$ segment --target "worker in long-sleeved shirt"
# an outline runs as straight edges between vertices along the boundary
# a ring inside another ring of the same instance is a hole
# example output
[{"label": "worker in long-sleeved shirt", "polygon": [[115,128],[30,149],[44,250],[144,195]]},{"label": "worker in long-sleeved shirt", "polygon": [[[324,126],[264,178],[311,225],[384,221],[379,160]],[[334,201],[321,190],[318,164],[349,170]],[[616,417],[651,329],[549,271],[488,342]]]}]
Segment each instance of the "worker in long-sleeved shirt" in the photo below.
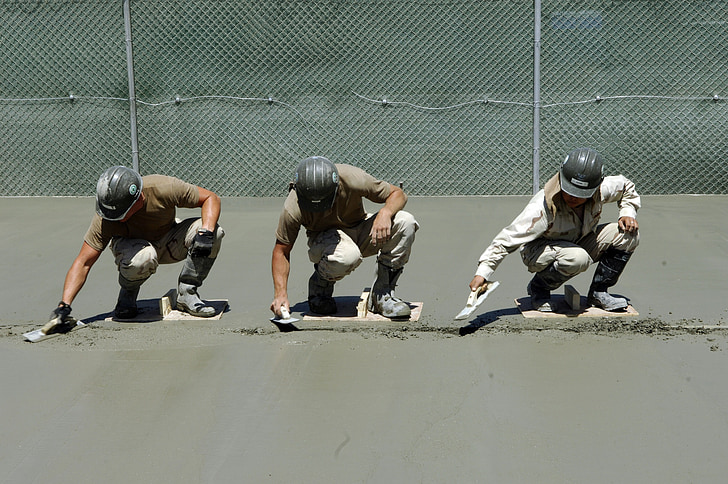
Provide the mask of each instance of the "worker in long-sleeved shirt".
[{"label": "worker in long-sleeved shirt", "polygon": [[[640,199],[632,182],[622,175],[603,177],[603,166],[600,154],[590,148],[579,148],[569,153],[558,171],[532,199],[511,224],[500,231],[481,256],[475,276],[469,285],[474,291],[489,281],[497,267],[507,255],[520,248],[522,258],[529,271],[535,273],[527,288],[533,308],[547,313],[553,310],[550,300],[550,293],[572,277],[587,270],[590,264],[599,261],[589,291],[588,304],[610,311],[622,310],[628,307],[627,299],[610,295],[607,290],[615,284],[639,242],[639,237],[636,213],[640,206]],[[620,217],[616,223],[599,224],[604,203],[617,202]]]}]

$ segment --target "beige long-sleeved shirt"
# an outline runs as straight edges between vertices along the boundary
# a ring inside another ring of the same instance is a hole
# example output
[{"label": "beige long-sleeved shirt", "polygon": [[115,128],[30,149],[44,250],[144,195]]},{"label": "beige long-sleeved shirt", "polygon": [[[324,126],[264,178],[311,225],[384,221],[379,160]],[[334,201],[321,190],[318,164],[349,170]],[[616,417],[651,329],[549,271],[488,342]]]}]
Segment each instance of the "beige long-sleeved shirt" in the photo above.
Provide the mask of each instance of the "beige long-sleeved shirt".
[{"label": "beige long-sleeved shirt", "polygon": [[625,216],[636,218],[637,211],[641,205],[640,198],[633,183],[622,175],[605,177],[599,188],[584,206],[583,220],[566,204],[561,196],[559,177],[558,173],[548,181],[542,190],[535,194],[521,213],[506,227],[499,232],[480,257],[476,274],[489,281],[496,269],[506,256],[528,243],[539,238],[570,241],[575,243],[585,235],[593,231],[599,223],[604,203],[617,202],[620,218]]}]

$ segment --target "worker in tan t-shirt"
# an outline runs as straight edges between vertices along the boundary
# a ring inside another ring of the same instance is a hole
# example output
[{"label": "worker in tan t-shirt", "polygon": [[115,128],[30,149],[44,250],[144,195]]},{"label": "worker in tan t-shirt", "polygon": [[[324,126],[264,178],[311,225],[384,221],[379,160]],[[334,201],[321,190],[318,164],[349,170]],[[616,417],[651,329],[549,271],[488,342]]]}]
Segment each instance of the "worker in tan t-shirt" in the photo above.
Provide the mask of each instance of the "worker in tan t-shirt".
[{"label": "worker in tan t-shirt", "polygon": [[[117,319],[133,319],[138,313],[136,302],[140,287],[156,270],[159,264],[184,262],[178,281],[177,308],[196,316],[209,317],[215,315],[215,309],[201,300],[197,290],[207,276],[219,251],[224,232],[217,224],[220,215],[221,201],[215,193],[169,176],[153,175],[142,177],[135,171],[123,166],[113,166],[105,171],[98,180],[96,194],[96,213],[85,236],[80,252],[66,275],[61,302],[50,317],[63,321],[69,317],[72,303],[86,281],[90,270],[105,248],[110,245],[119,273],[120,291],[114,313]],[[187,208],[201,207],[201,218],[190,218],[180,222],[175,219],[176,207]]]},{"label": "worker in tan t-shirt", "polygon": [[[410,306],[394,295],[394,288],[410,255],[412,243],[419,225],[411,214],[402,210],[408,198],[400,188],[380,180],[353,166],[333,163],[324,157],[316,156],[301,161],[297,167],[293,187],[285,201],[276,232],[276,241],[272,256],[272,271],[274,286],[274,298],[270,309],[279,317],[283,309],[290,311],[287,289],[290,266],[290,254],[301,227],[307,230],[309,259],[314,265],[314,271],[309,280],[308,297],[309,308],[314,313],[326,315],[334,314],[337,310],[333,294],[334,284],[359,266],[364,257],[377,255],[377,277],[372,289],[369,310],[390,318],[410,317]],[[363,198],[385,205],[375,214],[369,214],[364,210]]]}]

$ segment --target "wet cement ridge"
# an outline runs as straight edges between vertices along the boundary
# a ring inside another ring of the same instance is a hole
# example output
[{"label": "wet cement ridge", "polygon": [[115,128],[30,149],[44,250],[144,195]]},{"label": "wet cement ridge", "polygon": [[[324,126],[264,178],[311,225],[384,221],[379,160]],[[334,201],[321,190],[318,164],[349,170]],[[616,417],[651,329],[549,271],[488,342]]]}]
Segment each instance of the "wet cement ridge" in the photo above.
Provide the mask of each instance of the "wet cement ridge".
[{"label": "wet cement ridge", "polygon": [[546,331],[557,331],[584,334],[644,334],[667,335],[684,333],[689,334],[703,334],[728,330],[728,324],[703,324],[698,320],[686,320],[668,323],[656,318],[631,320],[602,318],[598,320],[572,322],[538,321],[517,324],[509,323],[488,323],[475,321],[465,326],[448,326],[410,325],[393,322],[375,325],[332,324],[301,328],[291,325],[279,328],[243,328],[231,331],[249,335],[262,335],[283,332],[306,331],[328,331],[342,333],[380,334],[385,336],[404,337],[421,333],[438,334],[452,336],[463,336],[479,332],[502,333],[514,333]]},{"label": "wet cement ridge", "polygon": [[[365,324],[342,321],[298,327],[294,324],[251,327],[231,327],[187,326],[181,334],[172,326],[156,327],[151,332],[142,327],[135,328],[112,325],[90,325],[81,332],[70,334],[60,334],[56,342],[65,341],[66,344],[85,345],[103,342],[107,344],[121,335],[124,342],[133,333],[143,340],[152,336],[163,341],[168,337],[176,338],[183,333],[181,344],[221,343],[226,339],[226,335],[261,336],[272,336],[290,332],[304,332],[348,334],[364,338],[382,337],[402,340],[422,336],[460,337],[471,335],[536,333],[543,332],[594,335],[638,335],[675,336],[683,334],[694,334],[699,335],[726,332],[728,324],[704,324],[698,319],[683,320],[668,323],[658,318],[649,318],[633,320],[603,318],[591,320],[580,319],[570,320],[532,320],[524,322],[486,322],[476,320],[466,325],[441,326],[415,323],[380,322],[376,324]],[[23,333],[37,328],[37,325],[21,324],[3,327],[0,333],[0,339],[22,339]]]}]

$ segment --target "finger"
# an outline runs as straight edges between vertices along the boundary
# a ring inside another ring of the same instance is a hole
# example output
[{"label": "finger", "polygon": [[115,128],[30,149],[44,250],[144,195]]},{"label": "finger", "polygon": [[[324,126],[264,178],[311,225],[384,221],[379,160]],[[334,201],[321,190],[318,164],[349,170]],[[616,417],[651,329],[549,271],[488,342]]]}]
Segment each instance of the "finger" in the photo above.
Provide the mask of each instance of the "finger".
[{"label": "finger", "polygon": [[477,289],[482,286],[485,282],[484,278],[483,278],[479,276],[475,276],[469,285],[469,288],[473,291]]}]

